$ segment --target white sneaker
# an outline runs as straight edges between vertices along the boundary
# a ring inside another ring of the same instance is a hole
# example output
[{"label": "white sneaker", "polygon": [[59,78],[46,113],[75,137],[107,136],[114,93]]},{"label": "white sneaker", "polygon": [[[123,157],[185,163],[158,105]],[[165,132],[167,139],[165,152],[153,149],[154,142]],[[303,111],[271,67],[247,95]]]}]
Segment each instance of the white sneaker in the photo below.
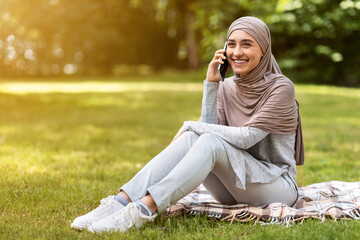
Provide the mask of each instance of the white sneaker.
[{"label": "white sneaker", "polygon": [[88,231],[100,233],[105,231],[114,232],[118,231],[121,232],[125,232],[132,227],[140,228],[145,222],[149,221],[153,221],[158,214],[155,213],[154,215],[148,216],[142,213],[140,206],[135,203],[131,202],[124,208],[122,210],[115,213],[94,223],[88,227]]},{"label": "white sneaker", "polygon": [[112,195],[105,198],[100,201],[100,205],[97,208],[86,214],[76,218],[71,225],[71,227],[79,230],[83,230],[83,229],[88,227],[93,223],[102,219],[114,213],[119,211],[124,208],[124,205],[123,205],[114,198],[116,197]]}]

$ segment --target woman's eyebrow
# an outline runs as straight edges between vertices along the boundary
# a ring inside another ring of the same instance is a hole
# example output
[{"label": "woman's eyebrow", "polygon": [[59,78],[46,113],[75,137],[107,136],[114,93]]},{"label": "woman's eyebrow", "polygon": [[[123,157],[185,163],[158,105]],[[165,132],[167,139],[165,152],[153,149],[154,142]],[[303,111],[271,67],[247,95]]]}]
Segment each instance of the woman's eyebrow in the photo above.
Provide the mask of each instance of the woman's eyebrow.
[{"label": "woman's eyebrow", "polygon": [[[255,42],[253,40],[249,39],[243,39],[239,42]],[[228,42],[237,42],[233,39],[228,39]]]}]

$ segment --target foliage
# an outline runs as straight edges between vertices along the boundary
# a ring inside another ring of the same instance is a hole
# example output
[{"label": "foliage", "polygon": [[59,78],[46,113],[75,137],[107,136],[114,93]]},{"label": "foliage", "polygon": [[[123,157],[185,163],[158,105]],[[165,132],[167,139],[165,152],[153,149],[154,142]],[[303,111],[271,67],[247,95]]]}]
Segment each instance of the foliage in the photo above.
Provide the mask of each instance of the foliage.
[{"label": "foliage", "polygon": [[350,86],[360,83],[360,52],[356,50],[360,47],[360,1],[353,1],[349,0],[339,1],[311,0],[292,0],[284,4],[278,4],[277,9],[277,13],[267,17],[266,19],[271,28],[274,41],[273,48],[276,55],[278,56],[280,65],[284,72],[302,82],[312,82],[329,84],[346,85]]},{"label": "foliage", "polygon": [[[230,224],[226,222],[209,220],[204,217],[161,217],[141,230],[133,230],[126,234],[98,235],[87,232],[79,232],[70,228],[70,223],[76,216],[86,213],[98,205],[101,198],[116,193],[119,187],[127,181],[150,159],[165,147],[185,120],[197,120],[200,113],[202,90],[201,78],[193,74],[172,73],[162,76],[147,77],[148,82],[139,82],[139,78],[107,79],[90,79],[86,82],[64,80],[57,83],[62,88],[53,88],[53,82],[29,82],[25,84],[10,82],[1,82],[0,90],[0,239],[191,239],[312,239],[320,237],[322,239],[360,239],[360,221],[323,222],[308,220],[291,228],[237,223]],[[360,112],[353,109],[360,109],[360,90],[326,86],[296,85],[297,97],[300,102],[304,134],[306,162],[304,166],[299,167],[297,179],[299,185],[332,180],[349,181],[359,181],[360,121]],[[173,79],[177,81],[171,83],[157,82],[158,79]],[[193,79],[193,83],[179,83],[179,79]],[[22,85],[22,88],[10,88],[14,84]]]},{"label": "foliage", "polygon": [[316,0],[273,0],[267,1],[251,0],[154,0],[150,1],[140,0],[106,0],[102,1],[40,0],[31,1],[19,0],[1,0],[0,5],[0,72],[2,76],[56,76],[64,74],[71,75],[135,74],[147,74],[154,70],[167,68],[188,69],[206,66],[212,57],[215,50],[222,47],[226,37],[227,28],[233,20],[241,16],[252,15],[263,19],[269,26],[272,33],[272,48],[275,56],[285,74],[296,81],[352,86],[360,84],[360,71],[358,67],[360,60],[359,46],[360,28],[360,0],[338,0],[334,1]]},{"label": "foliage", "polygon": [[[0,37],[0,55],[3,60],[0,64],[4,64],[0,69],[2,76],[21,76],[27,74],[34,76],[50,76],[76,73],[85,75],[98,74],[110,74],[116,65],[121,64],[133,65],[138,64],[148,64],[156,68],[161,68],[164,61],[170,64],[178,59],[168,59],[169,55],[176,55],[177,48],[176,41],[167,38],[164,28],[159,28],[156,23],[153,5],[144,3],[141,8],[137,8],[135,4],[127,0],[122,1],[108,0],[101,1],[93,0],[86,1],[56,0],[47,1],[43,0],[30,1],[18,0],[2,0],[0,4],[0,16],[3,16],[0,25],[2,29]],[[165,54],[155,54],[161,51]]]}]

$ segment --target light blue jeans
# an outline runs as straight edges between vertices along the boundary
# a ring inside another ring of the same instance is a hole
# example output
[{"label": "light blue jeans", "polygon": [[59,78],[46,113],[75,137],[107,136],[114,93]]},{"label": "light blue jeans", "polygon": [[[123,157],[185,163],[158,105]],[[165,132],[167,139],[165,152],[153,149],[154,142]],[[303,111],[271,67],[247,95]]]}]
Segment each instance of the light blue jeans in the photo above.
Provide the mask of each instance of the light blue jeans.
[{"label": "light blue jeans", "polygon": [[240,203],[245,203],[255,206],[267,204],[274,202],[282,202],[291,206],[297,201],[297,187],[286,173],[271,183],[250,183],[246,184],[246,190],[236,187],[236,175],[231,166],[225,149],[218,137],[212,134],[203,134],[199,136],[195,132],[187,131],[150,161],[127,183],[120,189],[126,192],[132,201],[140,199],[149,193],[153,198],[157,206],[159,214],[163,212],[170,206],[191,192],[202,183],[211,194],[219,203],[227,205],[232,205]]}]

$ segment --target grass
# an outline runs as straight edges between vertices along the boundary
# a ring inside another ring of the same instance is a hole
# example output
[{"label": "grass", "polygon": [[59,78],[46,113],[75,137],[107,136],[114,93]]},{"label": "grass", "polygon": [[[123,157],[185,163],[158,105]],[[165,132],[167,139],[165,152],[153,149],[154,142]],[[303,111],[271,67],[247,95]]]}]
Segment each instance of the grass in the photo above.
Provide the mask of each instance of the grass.
[{"label": "grass", "polygon": [[[185,239],[360,239],[360,221],[321,222],[311,219],[287,229],[280,226],[265,226],[249,224],[231,224],[202,217],[160,217],[140,230],[132,230],[125,234],[106,234],[101,236],[72,230],[69,225],[75,217],[89,211],[98,205],[101,198],[116,193],[119,187],[127,181],[150,159],[165,147],[184,121],[198,119],[201,107],[202,89],[202,75],[194,73],[170,73],[157,77],[151,76],[142,81],[134,77],[119,79],[91,79],[85,83],[83,78],[75,82],[58,80],[57,85],[49,84],[44,80],[39,80],[42,84],[35,85],[27,79],[26,88],[19,79],[14,85],[4,80],[0,84],[0,239]],[[324,86],[296,85],[297,97],[301,105],[306,158],[305,165],[298,168],[298,184],[303,185],[330,180],[359,181],[360,160],[360,89],[350,89]]]}]

